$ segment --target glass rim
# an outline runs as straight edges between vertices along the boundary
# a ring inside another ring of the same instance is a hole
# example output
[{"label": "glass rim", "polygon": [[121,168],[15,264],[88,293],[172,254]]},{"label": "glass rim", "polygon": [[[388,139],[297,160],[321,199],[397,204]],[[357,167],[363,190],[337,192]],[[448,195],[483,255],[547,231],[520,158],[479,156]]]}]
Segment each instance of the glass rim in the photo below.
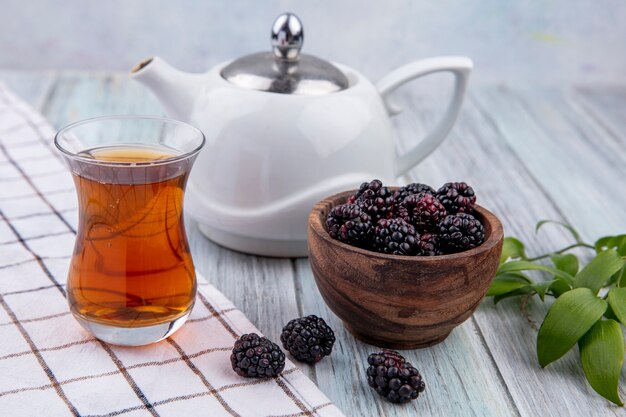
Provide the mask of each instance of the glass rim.
[{"label": "glass rim", "polygon": [[[178,120],[162,116],[144,115],[107,115],[105,116],[99,116],[83,119],[69,124],[61,128],[55,133],[54,140],[55,147],[68,158],[90,164],[99,165],[129,167],[140,167],[160,165],[165,165],[187,159],[198,154],[206,142],[206,138],[203,132],[198,128],[188,123]],[[81,156],[77,153],[71,151],[61,145],[60,138],[63,134],[77,127],[91,123],[112,120],[131,120],[133,119],[137,120],[139,119],[162,122],[162,123],[176,125],[191,129],[197,133],[201,139],[200,144],[190,151],[167,158],[150,161],[133,162],[129,161],[104,161]]]}]

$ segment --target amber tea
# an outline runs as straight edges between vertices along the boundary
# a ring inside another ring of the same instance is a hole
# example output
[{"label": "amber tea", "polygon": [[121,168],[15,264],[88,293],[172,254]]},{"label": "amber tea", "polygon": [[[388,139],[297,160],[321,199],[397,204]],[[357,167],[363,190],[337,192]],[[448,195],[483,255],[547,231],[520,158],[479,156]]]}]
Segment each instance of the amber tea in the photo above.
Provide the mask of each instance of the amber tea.
[{"label": "amber tea", "polygon": [[[122,173],[118,167],[98,167],[99,180],[80,175],[74,175],[79,197],[80,215],[77,242],[68,280],[68,294],[72,310],[77,314],[89,320],[121,327],[153,325],[185,314],[193,304],[195,293],[195,273],[186,239],[182,215],[182,204],[187,173],[153,182],[150,177],[159,177],[150,171],[160,167],[134,167],[143,173]],[[156,148],[151,149],[110,147],[93,150],[87,153],[96,160],[140,163],[170,158],[174,156]],[[106,180],[110,178],[115,179],[115,184]]]},{"label": "amber tea", "polygon": [[[79,323],[103,340],[113,343],[131,345],[145,344],[162,339],[180,327],[193,307],[196,293],[196,277],[184,227],[183,212],[184,189],[198,146],[191,155],[157,141],[153,144],[144,142],[133,144],[113,144],[82,149],[67,159],[72,172],[78,195],[79,216],[76,241],[68,275],[67,293],[71,311]],[[66,139],[71,144],[74,137]]]}]

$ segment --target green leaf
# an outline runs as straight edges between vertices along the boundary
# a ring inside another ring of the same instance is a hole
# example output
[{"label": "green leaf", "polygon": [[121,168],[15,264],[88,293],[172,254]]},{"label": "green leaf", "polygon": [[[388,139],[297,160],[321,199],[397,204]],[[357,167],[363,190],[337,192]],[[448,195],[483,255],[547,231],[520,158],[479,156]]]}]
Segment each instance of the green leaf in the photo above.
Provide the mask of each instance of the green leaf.
[{"label": "green leaf", "polygon": [[597,322],[582,338],[579,342],[580,356],[583,369],[588,382],[596,392],[608,400],[620,406],[624,405],[618,394],[618,383],[624,355],[624,339],[622,331],[618,323],[613,320],[602,320]]},{"label": "green leaf", "polygon": [[623,267],[610,277],[608,281],[606,282],[605,286],[612,286],[614,285],[618,287],[626,287],[626,263]]},{"label": "green leaf", "polygon": [[600,238],[595,242],[594,246],[597,253],[599,253],[605,250],[609,249],[609,242],[616,236],[605,236],[601,238]]},{"label": "green leaf", "polygon": [[607,300],[614,314],[617,318],[622,324],[626,325],[626,288],[611,288],[608,293]]},{"label": "green leaf", "polygon": [[618,247],[617,245],[617,253],[621,256],[626,256],[626,235],[624,235],[624,239],[622,239],[619,245]]},{"label": "green leaf", "polygon": [[550,288],[556,281],[557,280],[550,280],[552,281],[539,282],[532,284],[533,290],[534,288],[542,301],[544,301],[545,295],[546,293]]},{"label": "green leaf", "polygon": [[529,285],[530,280],[522,274],[512,273],[504,273],[506,274],[497,275],[493,281],[486,295],[487,296],[496,296],[504,294],[513,291],[517,289]]},{"label": "green leaf", "polygon": [[532,293],[535,290],[529,285],[527,285],[527,286],[519,288],[515,290],[501,295],[495,296],[494,297],[494,304],[496,304],[503,300],[511,297],[524,295]]},{"label": "green leaf", "polygon": [[606,281],[604,285],[607,286],[619,286],[617,285],[616,285],[621,275],[621,270],[614,274]]},{"label": "green leaf", "polygon": [[615,284],[619,287],[626,287],[626,264],[625,264],[620,271],[619,271],[612,277]]},{"label": "green leaf", "polygon": [[621,235],[611,236],[606,236],[601,238],[596,241],[594,245],[597,253],[611,249],[616,249],[619,255],[626,256],[626,233]]},{"label": "green leaf", "polygon": [[608,319],[611,319],[619,322],[619,320],[613,311],[610,304],[609,304],[603,316]]},{"label": "green leaf", "polygon": [[579,267],[579,263],[578,259],[575,255],[571,254],[558,254],[554,253],[550,257],[553,263],[556,268],[569,274],[574,276],[578,273]]},{"label": "green leaf", "polygon": [[586,265],[574,278],[574,288],[589,288],[596,294],[609,278],[623,267],[625,262],[613,249],[601,252]]},{"label": "green leaf", "polygon": [[579,288],[567,292],[558,298],[550,308],[540,328],[537,339],[537,352],[540,365],[544,367],[563,356],[602,316],[607,308],[607,302],[599,298],[588,288]]},{"label": "green leaf", "polygon": [[614,247],[611,243],[616,237],[617,236],[604,236],[594,242],[595,249],[596,247],[596,252],[599,253],[611,248]]},{"label": "green leaf", "polygon": [[556,299],[557,298],[559,297],[563,294],[571,290],[572,288],[570,284],[569,284],[565,281],[561,279],[556,279],[552,285],[551,284],[550,290]]},{"label": "green leaf", "polygon": [[500,259],[500,264],[505,262],[511,258],[513,259],[520,258],[524,259],[526,257],[524,244],[516,238],[512,237],[505,237],[503,241],[503,246],[502,253]]},{"label": "green leaf", "polygon": [[496,273],[496,277],[511,276],[515,277],[520,280],[522,280],[526,282],[531,283],[532,281],[527,275],[522,272],[507,272],[500,274]]},{"label": "green leaf", "polygon": [[547,224],[556,224],[565,228],[569,231],[576,241],[577,243],[581,243],[582,241],[578,232],[571,226],[565,223],[559,221],[549,220],[542,220],[537,223],[536,228],[536,232],[538,232],[542,226],[546,225]]},{"label": "green leaf", "polygon": [[498,268],[498,274],[508,272],[515,272],[527,270],[538,270],[548,272],[554,275],[563,279],[569,283],[573,283],[573,276],[565,272],[555,268],[546,265],[538,264],[533,262],[527,261],[511,261],[503,264]]}]

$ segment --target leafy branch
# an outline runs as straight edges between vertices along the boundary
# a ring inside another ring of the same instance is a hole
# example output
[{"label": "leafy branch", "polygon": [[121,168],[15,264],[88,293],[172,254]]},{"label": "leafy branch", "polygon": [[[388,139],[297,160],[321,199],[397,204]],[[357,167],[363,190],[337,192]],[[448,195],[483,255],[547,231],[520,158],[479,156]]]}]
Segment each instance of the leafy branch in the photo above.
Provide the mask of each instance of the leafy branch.
[{"label": "leafy branch", "polygon": [[[539,329],[537,340],[537,355],[540,366],[544,367],[559,359],[578,343],[582,367],[587,380],[595,391],[608,400],[618,405],[624,405],[618,394],[619,377],[625,352],[623,327],[626,323],[626,234],[602,237],[592,245],[583,241],[577,231],[568,224],[544,219],[536,225],[537,232],[546,224],[556,224],[566,229],[574,239],[574,243],[555,251],[532,257],[527,257],[525,245],[514,237],[505,237],[499,268],[486,297],[493,297],[495,303],[507,298],[522,296],[522,311],[529,322],[533,323],[526,313],[526,303],[536,295],[544,302],[547,295],[556,299],[549,309]],[[586,248],[594,251],[595,255],[581,270],[578,256],[568,252],[576,248]],[[539,271],[547,274],[548,280],[536,281],[528,276],[528,271]],[[536,262],[549,259],[552,265]]]}]

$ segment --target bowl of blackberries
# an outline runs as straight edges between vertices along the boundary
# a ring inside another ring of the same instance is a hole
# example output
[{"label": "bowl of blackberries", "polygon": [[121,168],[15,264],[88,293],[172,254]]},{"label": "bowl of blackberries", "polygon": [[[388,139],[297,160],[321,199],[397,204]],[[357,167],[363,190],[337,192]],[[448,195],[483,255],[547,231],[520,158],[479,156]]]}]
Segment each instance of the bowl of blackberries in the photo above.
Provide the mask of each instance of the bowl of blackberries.
[{"label": "bowl of blackberries", "polygon": [[354,336],[363,341],[383,348],[410,349],[431,346],[444,340],[454,328],[469,318],[484,297],[497,270],[502,249],[503,228],[496,216],[476,203],[477,197],[473,187],[463,182],[449,182],[436,189],[426,184],[414,183],[401,187],[386,187],[378,179],[361,184],[359,189],[336,194],[317,203],[310,214],[308,230],[309,259],[317,285],[324,300]]}]

